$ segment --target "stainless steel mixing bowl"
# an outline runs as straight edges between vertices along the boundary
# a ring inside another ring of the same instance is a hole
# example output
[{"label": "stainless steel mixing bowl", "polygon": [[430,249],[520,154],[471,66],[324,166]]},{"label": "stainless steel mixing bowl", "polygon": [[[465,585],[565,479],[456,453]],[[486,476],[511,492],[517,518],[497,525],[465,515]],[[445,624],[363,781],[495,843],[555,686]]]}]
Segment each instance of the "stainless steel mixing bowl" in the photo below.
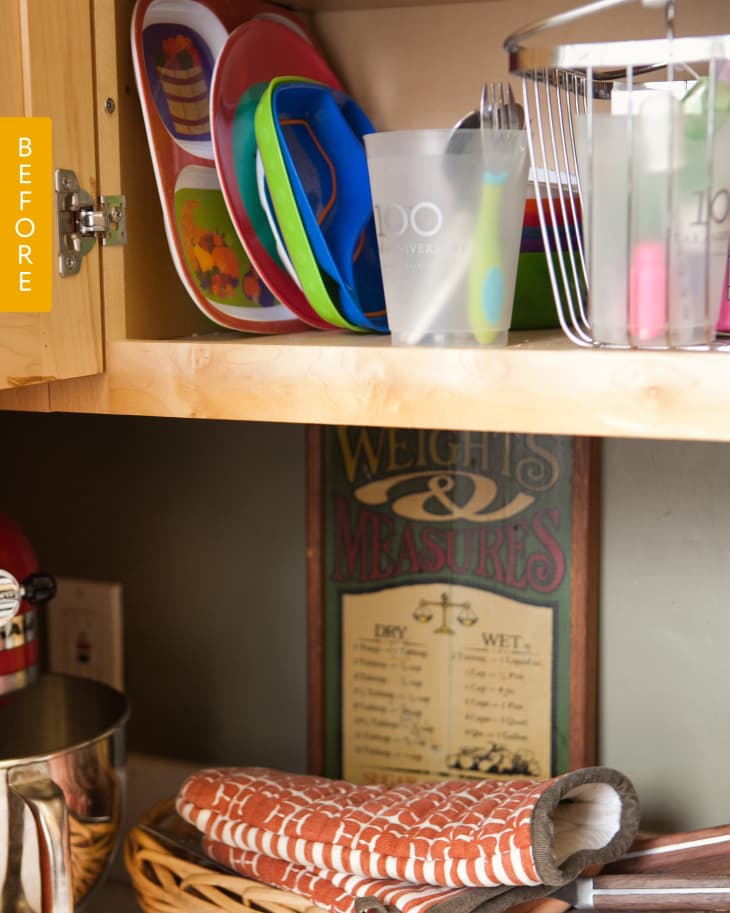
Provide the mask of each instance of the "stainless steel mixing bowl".
[{"label": "stainless steel mixing bowl", "polygon": [[7,848],[5,861],[0,854],[0,909],[5,913],[71,913],[80,909],[106,870],[118,842],[125,788],[125,725],[129,710],[125,696],[103,684],[75,677],[43,673],[35,683],[0,699],[0,853]]}]

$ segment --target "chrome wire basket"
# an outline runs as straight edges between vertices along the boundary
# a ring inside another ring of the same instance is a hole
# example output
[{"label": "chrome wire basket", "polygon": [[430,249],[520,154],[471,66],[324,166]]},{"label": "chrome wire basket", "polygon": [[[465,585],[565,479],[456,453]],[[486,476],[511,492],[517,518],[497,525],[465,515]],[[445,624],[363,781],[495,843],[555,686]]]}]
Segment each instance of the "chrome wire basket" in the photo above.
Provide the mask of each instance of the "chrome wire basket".
[{"label": "chrome wire basket", "polygon": [[535,36],[614,7],[640,0],[598,0],[587,5],[532,24],[506,38],[510,73],[521,77],[537,210],[557,312],[563,330],[576,345],[630,348],[725,348],[717,336],[719,311],[727,295],[727,271],[730,227],[730,36],[675,37],[675,3],[644,0],[642,5],[663,9],[663,38],[559,45],[548,48],[531,46]]}]

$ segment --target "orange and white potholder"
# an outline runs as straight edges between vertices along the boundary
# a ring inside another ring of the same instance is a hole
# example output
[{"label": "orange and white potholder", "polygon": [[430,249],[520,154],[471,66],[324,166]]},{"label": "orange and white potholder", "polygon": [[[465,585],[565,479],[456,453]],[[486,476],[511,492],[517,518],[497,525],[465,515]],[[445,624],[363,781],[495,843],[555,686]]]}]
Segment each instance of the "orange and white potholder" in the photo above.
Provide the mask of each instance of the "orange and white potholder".
[{"label": "orange and white potholder", "polygon": [[453,780],[407,783],[398,786],[358,785],[322,777],[252,767],[205,769],[186,779],[177,796],[177,812],[204,834],[207,852],[244,874],[313,898],[316,886],[330,898],[324,906],[342,913],[340,896],[371,896],[410,913],[461,894],[465,889],[564,884],[577,876],[586,866],[614,861],[630,847],[638,827],[638,801],[632,785],[622,773],[605,767],[586,768],[546,780]]}]

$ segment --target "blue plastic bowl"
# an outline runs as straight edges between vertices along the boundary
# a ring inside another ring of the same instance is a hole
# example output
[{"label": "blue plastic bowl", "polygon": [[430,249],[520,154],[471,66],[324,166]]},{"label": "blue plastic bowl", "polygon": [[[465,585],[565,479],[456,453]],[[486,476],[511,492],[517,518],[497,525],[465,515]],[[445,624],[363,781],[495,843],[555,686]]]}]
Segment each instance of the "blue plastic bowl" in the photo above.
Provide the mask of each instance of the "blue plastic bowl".
[{"label": "blue plastic bowl", "polygon": [[354,100],[341,91],[316,83],[281,79],[272,88],[272,108],[281,150],[294,196],[313,252],[321,271],[336,284],[339,306],[344,317],[361,328],[382,332],[388,332],[387,319],[366,156],[362,136],[375,131],[370,121]]}]

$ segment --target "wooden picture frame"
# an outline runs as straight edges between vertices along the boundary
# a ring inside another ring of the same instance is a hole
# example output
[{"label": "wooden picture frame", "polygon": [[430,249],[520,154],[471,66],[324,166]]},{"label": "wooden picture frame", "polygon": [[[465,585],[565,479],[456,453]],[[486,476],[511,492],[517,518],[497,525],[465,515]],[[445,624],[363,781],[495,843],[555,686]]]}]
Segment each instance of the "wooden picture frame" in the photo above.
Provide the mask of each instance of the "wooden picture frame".
[{"label": "wooden picture frame", "polygon": [[[312,426],[307,429],[308,691],[309,772],[366,783],[454,776],[548,776],[596,763],[597,622],[600,450],[599,439],[544,435]],[[381,537],[373,547],[367,536]]]}]

